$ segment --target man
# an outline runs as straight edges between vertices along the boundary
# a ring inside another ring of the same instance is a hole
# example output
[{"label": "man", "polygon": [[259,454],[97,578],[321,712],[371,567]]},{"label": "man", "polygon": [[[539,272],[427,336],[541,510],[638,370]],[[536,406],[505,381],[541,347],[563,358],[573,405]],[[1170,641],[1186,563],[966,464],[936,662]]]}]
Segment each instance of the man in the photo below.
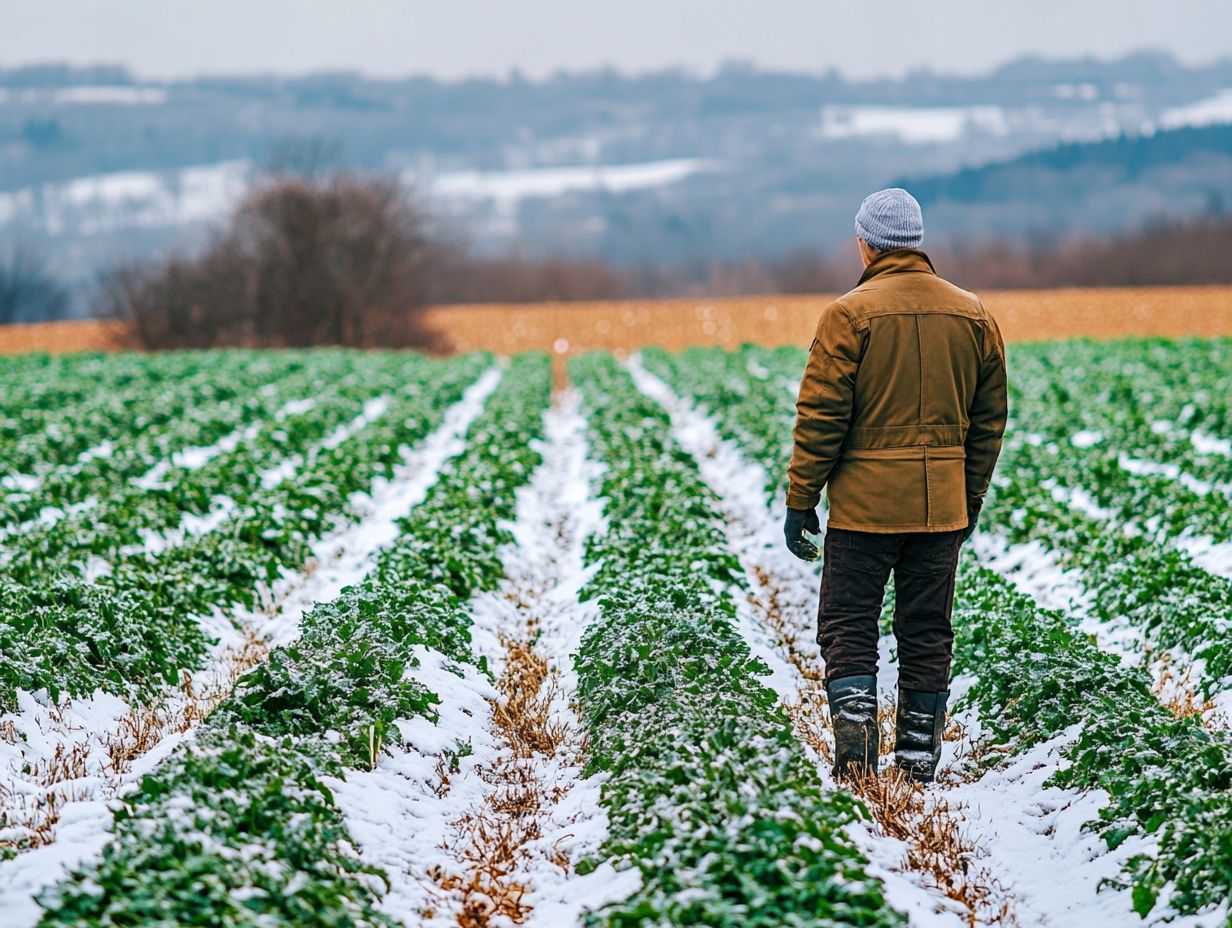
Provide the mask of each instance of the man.
[{"label": "man", "polygon": [[880,615],[887,578],[894,571],[896,600],[893,626],[900,664],[895,748],[896,764],[918,781],[932,781],[940,755],[952,651],[951,615],[959,547],[973,533],[1000,448],[1007,417],[1007,386],[1004,347],[997,325],[976,296],[940,279],[920,245],[924,228],[919,204],[906,190],[891,187],[866,197],[855,219],[857,244],[865,269],[857,287],[823,310],[799,391],[785,529],[787,547],[801,559],[815,560],[818,550],[802,533],[820,531],[815,508],[825,487],[829,504],[817,635],[826,667],[826,685],[835,739],[835,775],[846,779],[876,774],[879,746],[876,680]]}]

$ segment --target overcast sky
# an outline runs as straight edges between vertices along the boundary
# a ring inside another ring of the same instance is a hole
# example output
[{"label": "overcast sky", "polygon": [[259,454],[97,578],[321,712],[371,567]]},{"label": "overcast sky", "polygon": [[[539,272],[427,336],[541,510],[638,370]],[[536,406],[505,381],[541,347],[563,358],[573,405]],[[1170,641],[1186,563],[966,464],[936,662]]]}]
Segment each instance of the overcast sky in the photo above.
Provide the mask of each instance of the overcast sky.
[{"label": "overcast sky", "polygon": [[1032,0],[1025,2],[942,0],[891,3],[856,0],[840,3],[818,0],[380,0],[7,0],[0,7],[0,67],[49,60],[126,64],[143,76],[162,77],[212,72],[299,72],[343,68],[378,75],[503,75],[516,66],[529,76],[609,64],[630,72],[679,64],[704,72],[726,59],[739,58],[772,67],[820,71],[834,66],[848,76],[898,75],[920,65],[947,72],[976,73],[1023,54],[1110,57],[1147,46],[1169,50],[1188,63],[1232,54],[1232,3],[1227,0]]}]

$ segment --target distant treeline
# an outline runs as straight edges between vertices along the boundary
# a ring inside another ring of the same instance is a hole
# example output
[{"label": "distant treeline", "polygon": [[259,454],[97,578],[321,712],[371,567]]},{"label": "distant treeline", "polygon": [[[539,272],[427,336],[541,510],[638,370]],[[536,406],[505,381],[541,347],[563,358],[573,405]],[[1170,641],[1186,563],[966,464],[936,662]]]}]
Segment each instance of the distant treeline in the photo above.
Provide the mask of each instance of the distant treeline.
[{"label": "distant treeline", "polygon": [[[854,243],[829,253],[799,251],[779,260],[683,261],[627,269],[592,259],[475,255],[449,233],[393,178],[317,169],[307,173],[271,173],[252,188],[202,250],[150,262],[121,264],[102,276],[93,302],[98,315],[127,320],[141,346],[150,348],[285,347],[324,344],[432,347],[432,336],[419,315],[427,306],[454,303],[574,301],[622,298],[846,291],[861,275]],[[995,239],[968,245],[941,244],[927,248],[940,274],[971,289],[1117,285],[1232,284],[1232,215],[1216,211],[1188,220],[1161,220],[1111,239],[1082,238],[1027,244]],[[16,318],[21,300],[54,304],[64,298],[35,254],[19,249],[0,256],[0,321]]]},{"label": "distant treeline", "polygon": [[892,185],[908,187],[925,207],[939,201],[988,204],[1043,193],[1031,190],[1031,182],[1046,176],[1054,189],[1061,177],[1064,183],[1091,186],[1091,172],[1113,175],[1118,184],[1132,183],[1148,172],[1156,169],[1175,166],[1202,157],[1227,158],[1232,149],[1232,122],[1207,126],[1182,128],[1139,135],[1122,134],[1109,139],[1066,143],[1021,155],[1011,160],[962,169],[940,175],[898,180]]},{"label": "distant treeline", "polygon": [[[1051,243],[1026,244],[998,239],[963,246],[949,243],[925,247],[940,274],[968,289],[1232,284],[1232,214],[1218,213],[1185,220],[1158,220],[1137,231],[1105,239],[1078,237]],[[842,292],[856,285],[861,271],[854,243],[839,252],[798,251],[782,259],[683,263],[626,270],[588,260],[470,259],[465,276],[444,283],[444,302],[527,302],[673,296]]]}]

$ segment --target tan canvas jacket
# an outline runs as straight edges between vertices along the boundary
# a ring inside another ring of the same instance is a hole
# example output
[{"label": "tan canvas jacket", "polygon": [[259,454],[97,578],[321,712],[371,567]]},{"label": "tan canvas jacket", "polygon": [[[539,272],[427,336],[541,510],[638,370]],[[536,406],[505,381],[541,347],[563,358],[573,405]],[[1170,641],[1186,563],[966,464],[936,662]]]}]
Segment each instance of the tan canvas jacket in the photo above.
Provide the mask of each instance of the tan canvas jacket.
[{"label": "tan canvas jacket", "polygon": [[857,287],[828,306],[822,313],[799,391],[787,504],[794,508],[814,508],[826,487],[831,527],[868,532],[938,532],[966,527],[969,506],[984,497],[999,453],[1007,416],[1007,381],[1004,346],[998,327],[978,298],[938,277],[925,253],[915,249],[899,249],[878,255],[865,270]]}]

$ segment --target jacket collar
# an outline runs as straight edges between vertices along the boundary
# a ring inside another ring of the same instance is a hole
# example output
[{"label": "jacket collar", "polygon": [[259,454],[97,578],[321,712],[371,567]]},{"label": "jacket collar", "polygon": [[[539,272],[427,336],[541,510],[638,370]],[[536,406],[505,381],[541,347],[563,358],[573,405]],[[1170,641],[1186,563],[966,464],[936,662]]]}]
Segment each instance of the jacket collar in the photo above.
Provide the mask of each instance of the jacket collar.
[{"label": "jacket collar", "polygon": [[914,271],[936,274],[930,258],[922,251],[914,248],[901,248],[881,253],[865,268],[859,281],[860,286],[878,275]]}]

